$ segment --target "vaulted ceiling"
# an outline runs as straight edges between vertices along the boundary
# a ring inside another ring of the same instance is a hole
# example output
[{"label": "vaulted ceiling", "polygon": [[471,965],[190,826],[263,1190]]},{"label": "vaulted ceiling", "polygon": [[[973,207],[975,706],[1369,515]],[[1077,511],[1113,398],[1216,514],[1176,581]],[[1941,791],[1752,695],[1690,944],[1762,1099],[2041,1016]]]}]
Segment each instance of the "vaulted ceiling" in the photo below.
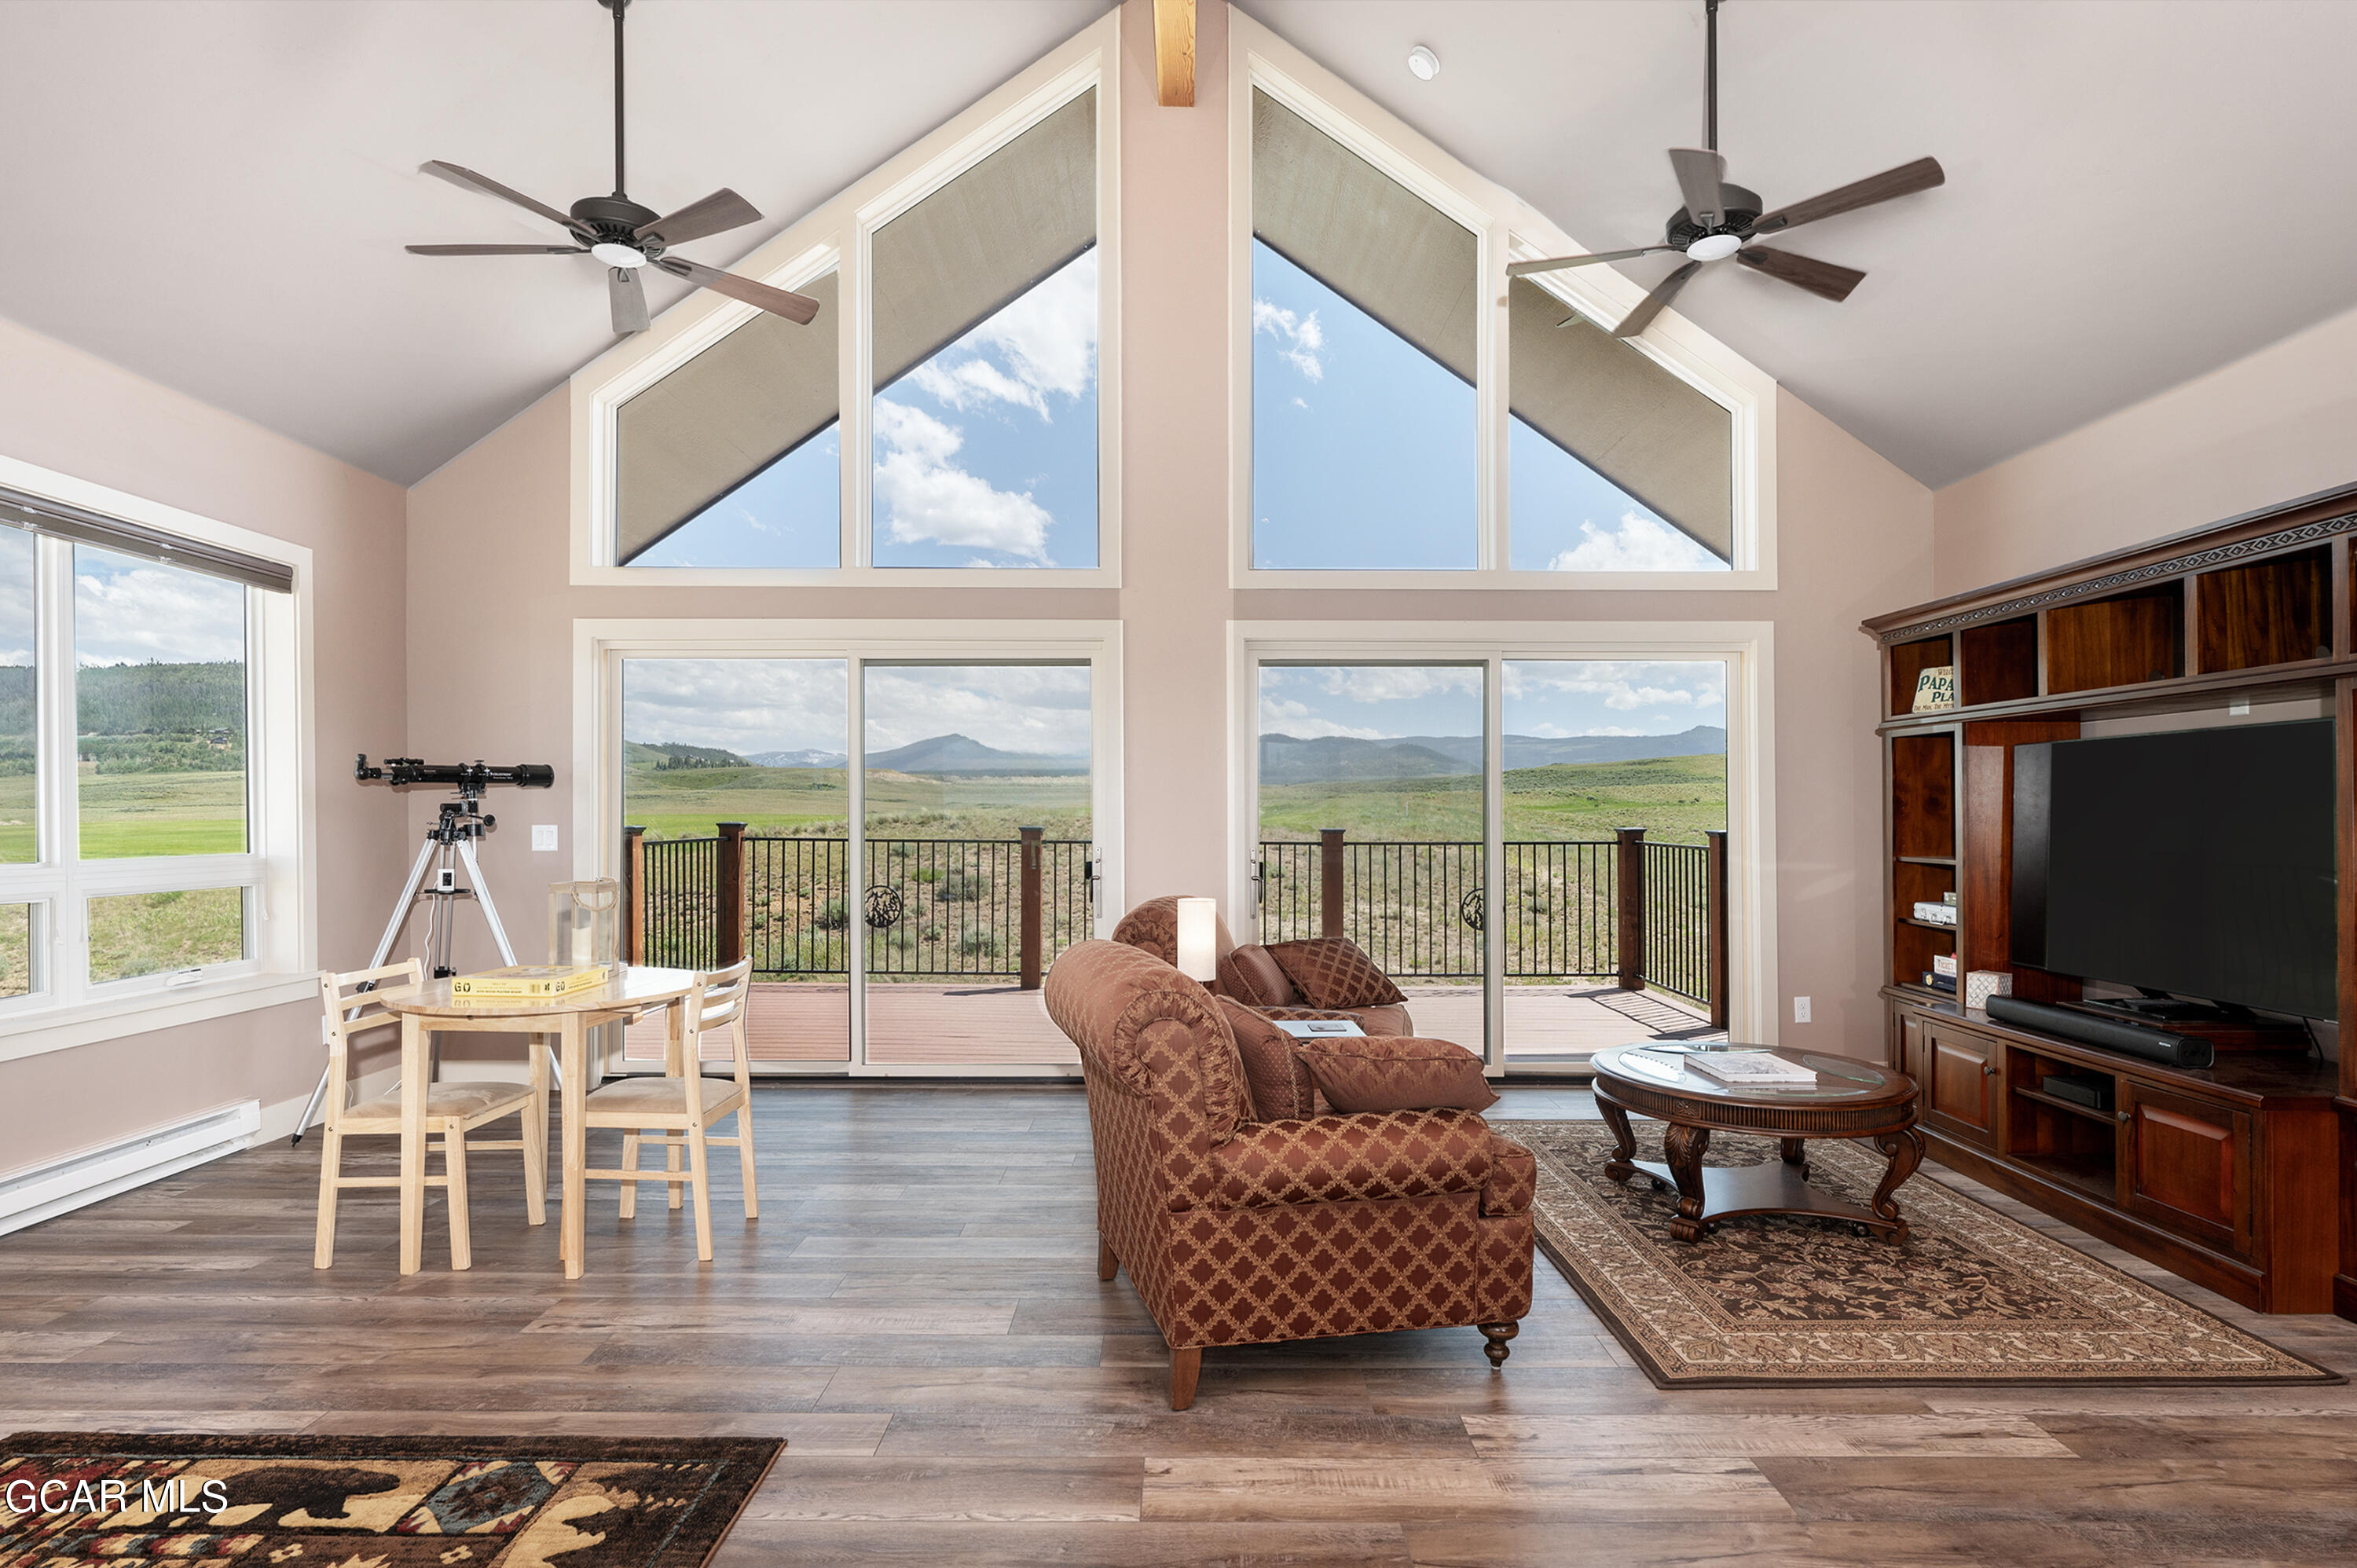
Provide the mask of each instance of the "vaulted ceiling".
[{"label": "vaulted ceiling", "polygon": [[[2307,0],[1728,0],[1722,16],[1721,141],[1734,179],[1779,202],[1932,153],[1948,168],[1946,188],[1795,232],[1787,247],[1869,271],[1847,304],[1834,306],[1727,264],[1699,278],[1677,307],[1926,483],[1944,483],[2357,305],[2356,105],[2341,79],[2357,50],[2357,4]],[[0,314],[404,483],[431,471],[608,345],[599,270],[572,258],[425,261],[401,252],[408,241],[542,242],[534,220],[414,173],[428,156],[460,162],[557,205],[609,188],[608,26],[587,0],[14,0],[0,8],[0,99],[9,116],[0,199],[41,242],[0,268]],[[662,209],[729,184],[770,219],[687,252],[725,265],[1103,13],[1103,0],[641,0],[631,8],[631,195]],[[1700,0],[1244,0],[1247,10],[1594,249],[1652,241],[1676,201],[1663,148],[1695,144],[1700,120]],[[1442,56],[1439,78],[1419,82],[1403,63],[1416,42]],[[1674,258],[1624,268],[1650,285]]]}]

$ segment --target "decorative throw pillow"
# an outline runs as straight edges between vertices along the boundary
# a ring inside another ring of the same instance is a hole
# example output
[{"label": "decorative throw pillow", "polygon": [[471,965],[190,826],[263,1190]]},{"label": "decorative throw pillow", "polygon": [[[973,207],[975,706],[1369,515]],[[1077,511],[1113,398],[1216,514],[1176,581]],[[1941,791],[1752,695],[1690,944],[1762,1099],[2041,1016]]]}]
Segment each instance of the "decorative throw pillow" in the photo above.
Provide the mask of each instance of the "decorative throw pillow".
[{"label": "decorative throw pillow", "polygon": [[1412,1037],[1297,1040],[1296,1050],[1331,1108],[1341,1112],[1450,1109],[1481,1111],[1499,1099],[1486,1080],[1480,1058],[1456,1043]]},{"label": "decorative throw pillow", "polygon": [[1294,1037],[1249,1007],[1223,995],[1216,999],[1235,1039],[1257,1120],[1266,1122],[1315,1115],[1315,1093],[1308,1068],[1294,1055]]},{"label": "decorative throw pillow", "polygon": [[1323,938],[1274,944],[1266,950],[1314,1008],[1345,1009],[1401,1004],[1405,996],[1358,945],[1345,938]]},{"label": "decorative throw pillow", "polygon": [[1293,984],[1265,947],[1254,943],[1236,946],[1218,961],[1219,978],[1222,991],[1250,1007],[1266,1008],[1288,1005],[1297,999]]}]

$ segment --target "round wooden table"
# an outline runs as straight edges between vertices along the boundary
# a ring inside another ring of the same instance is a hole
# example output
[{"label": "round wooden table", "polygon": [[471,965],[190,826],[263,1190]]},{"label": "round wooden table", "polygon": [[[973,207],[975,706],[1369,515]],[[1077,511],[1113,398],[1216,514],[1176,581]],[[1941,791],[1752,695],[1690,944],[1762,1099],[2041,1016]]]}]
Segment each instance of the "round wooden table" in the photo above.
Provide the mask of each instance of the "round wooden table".
[{"label": "round wooden table", "polygon": [[[1909,1230],[1892,1196],[1920,1164],[1925,1143],[1917,1125],[1920,1090],[1911,1078],[1866,1061],[1792,1048],[1741,1046],[1712,1049],[1770,1050],[1818,1074],[1814,1089],[1770,1090],[1727,1086],[1694,1069],[1682,1058],[1699,1050],[1692,1046],[1623,1046],[1598,1052],[1593,1059],[1595,1097],[1617,1143],[1605,1174],[1623,1184],[1641,1170],[1680,1195],[1671,1234],[1680,1241],[1695,1242],[1716,1220],[1763,1212],[1843,1219],[1871,1229],[1887,1242],[1904,1242]],[[1869,1209],[1809,1184],[1804,1141],[1816,1138],[1871,1139],[1889,1162]],[[1705,1166],[1702,1162],[1713,1130],[1762,1134],[1781,1139],[1781,1160],[1750,1166]],[[1665,1122],[1665,1163],[1636,1162],[1631,1112]]]},{"label": "round wooden table", "polygon": [[[684,1004],[696,980],[690,971],[626,965],[606,984],[559,998],[502,999],[454,997],[448,979],[373,993],[371,1000],[402,1017],[400,1214],[400,1273],[414,1273],[422,1266],[425,1085],[429,1066],[425,1036],[441,1031],[529,1034],[531,1081],[544,1091],[546,1054],[542,1036],[554,1033],[559,1039],[563,1204],[559,1251],[566,1278],[578,1278],[585,1268],[587,1031],[605,1022],[628,1022],[659,1007],[667,1009],[668,1061],[675,1061],[683,1030]],[[545,1126],[525,1129],[524,1136],[545,1138]]]}]

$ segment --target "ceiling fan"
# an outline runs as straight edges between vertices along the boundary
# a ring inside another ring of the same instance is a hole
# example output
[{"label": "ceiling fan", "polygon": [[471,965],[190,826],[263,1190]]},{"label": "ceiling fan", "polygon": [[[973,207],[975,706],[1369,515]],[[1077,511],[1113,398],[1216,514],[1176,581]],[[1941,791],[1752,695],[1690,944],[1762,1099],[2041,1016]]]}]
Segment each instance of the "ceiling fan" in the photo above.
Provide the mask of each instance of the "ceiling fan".
[{"label": "ceiling fan", "polygon": [[645,331],[651,324],[640,271],[648,265],[803,325],[813,319],[820,302],[669,253],[672,247],[760,220],[759,209],[726,187],[665,216],[628,199],[624,180],[624,14],[630,0],[597,0],[614,15],[614,113],[615,179],[612,196],[581,198],[565,213],[463,166],[436,159],[421,166],[421,171],[525,209],[564,228],[579,242],[563,245],[497,244],[433,244],[405,246],[412,254],[444,256],[589,254],[607,265],[613,330],[619,335]]},{"label": "ceiling fan", "polygon": [[[1725,159],[1717,149],[1717,17],[1721,0],[1706,0],[1706,148],[1671,148],[1669,155],[1685,204],[1667,220],[1663,243],[1596,253],[1512,263],[1507,270],[1511,277],[1679,251],[1688,259],[1660,283],[1614,329],[1614,337],[1636,337],[1706,264],[1727,259],[1835,302],[1844,301],[1866,274],[1861,271],[1754,243],[1760,239],[1813,221],[1940,186],[1945,174],[1935,158],[1923,157],[1829,192],[1770,211],[1754,191],[1725,182]],[[1575,313],[1562,326],[1582,318]]]}]

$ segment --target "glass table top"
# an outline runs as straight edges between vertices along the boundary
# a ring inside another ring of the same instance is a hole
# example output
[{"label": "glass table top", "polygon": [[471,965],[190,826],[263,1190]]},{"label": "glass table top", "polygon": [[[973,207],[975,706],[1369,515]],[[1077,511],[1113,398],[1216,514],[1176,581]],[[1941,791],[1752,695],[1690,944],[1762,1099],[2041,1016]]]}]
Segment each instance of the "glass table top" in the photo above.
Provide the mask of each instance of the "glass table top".
[{"label": "glass table top", "polygon": [[[1622,1046],[1596,1053],[1593,1069],[1638,1083],[1696,1096],[1808,1103],[1889,1094],[1900,1081],[1893,1072],[1860,1059],[1792,1048],[1665,1044],[1655,1046]],[[1774,1087],[1725,1084],[1692,1068],[1688,1057],[1728,1052],[1763,1051],[1805,1067],[1817,1076],[1813,1087]]]}]

